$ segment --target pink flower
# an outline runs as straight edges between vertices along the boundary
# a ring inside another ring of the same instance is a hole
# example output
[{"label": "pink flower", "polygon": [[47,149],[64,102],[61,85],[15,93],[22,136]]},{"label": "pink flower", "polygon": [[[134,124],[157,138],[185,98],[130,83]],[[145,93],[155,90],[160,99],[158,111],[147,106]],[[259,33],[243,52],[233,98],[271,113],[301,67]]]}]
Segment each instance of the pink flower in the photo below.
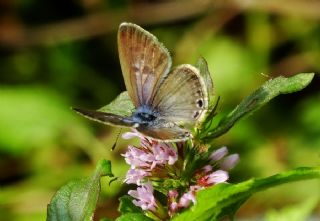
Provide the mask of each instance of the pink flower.
[{"label": "pink flower", "polygon": [[189,206],[191,202],[191,201],[195,201],[195,195],[191,192],[190,191],[188,192],[183,194],[179,201],[178,205],[180,206],[178,207],[182,207],[185,208]]},{"label": "pink flower", "polygon": [[150,170],[154,169],[158,165],[163,165],[167,164],[172,165],[177,161],[178,155],[175,149],[171,145],[154,141],[150,141],[144,138],[141,142],[142,147],[138,148],[133,146],[129,146],[127,152],[121,155],[125,157],[125,161],[130,165],[132,169],[137,168],[142,168],[145,170]]},{"label": "pink flower", "polygon": [[137,130],[133,129],[132,128],[132,132],[126,132],[122,134],[122,138],[127,140],[129,139],[133,139],[131,138],[137,137],[141,139],[144,139],[143,135],[138,132]]},{"label": "pink flower", "polygon": [[154,158],[152,154],[145,151],[141,149],[132,146],[128,146],[128,151],[124,154],[121,155],[125,157],[125,161],[130,165],[132,169],[139,167],[149,167],[150,163],[154,162]]},{"label": "pink flower", "polygon": [[189,191],[183,194],[179,201],[179,204],[178,202],[179,207],[181,207],[185,208],[189,206],[192,201],[194,205],[195,203],[196,205],[196,200],[195,196],[196,192],[202,189],[203,189],[203,187],[196,185],[192,186],[191,185]]},{"label": "pink flower", "polygon": [[200,186],[204,186],[205,187],[210,186],[215,184],[220,183],[227,181],[229,177],[228,172],[222,170],[218,170],[216,171],[211,173],[200,178],[197,182]]},{"label": "pink flower", "polygon": [[153,195],[153,188],[151,183],[149,182],[142,185],[142,186],[137,188],[137,190],[131,190],[127,193],[136,199],[132,201],[137,206],[141,207],[144,210],[156,211],[156,201]]},{"label": "pink flower", "polygon": [[214,168],[210,165],[207,165],[203,167],[202,170],[204,173],[208,173],[212,171],[213,169]]},{"label": "pink flower", "polygon": [[211,154],[209,158],[212,160],[210,161],[216,162],[214,161],[218,161],[220,160],[228,154],[228,150],[227,147],[224,146],[216,150]]},{"label": "pink flower", "polygon": [[169,212],[168,210],[169,216],[173,217],[172,216],[178,211],[179,208],[179,204],[175,201],[169,204]]},{"label": "pink flower", "polygon": [[159,165],[163,165],[167,164],[172,165],[177,161],[178,157],[177,153],[174,148],[173,148],[169,145],[162,144],[158,143],[153,146],[152,151],[154,159],[154,161],[152,165],[151,164],[151,169],[153,169],[157,164]]},{"label": "pink flower", "polygon": [[125,183],[130,184],[134,184],[141,185],[141,181],[145,176],[149,176],[150,174],[150,173],[140,169],[129,169],[128,173],[127,171],[126,177],[124,181]]},{"label": "pink flower", "polygon": [[168,211],[170,216],[173,216],[174,212],[175,214],[176,212],[179,208],[179,206],[177,202],[176,203],[177,198],[179,195],[178,191],[176,190],[169,190],[168,195]]},{"label": "pink flower", "polygon": [[235,167],[235,166],[239,161],[240,159],[238,154],[233,154],[231,155],[230,155],[224,159],[220,166],[223,170],[228,170],[226,171],[230,170]]}]

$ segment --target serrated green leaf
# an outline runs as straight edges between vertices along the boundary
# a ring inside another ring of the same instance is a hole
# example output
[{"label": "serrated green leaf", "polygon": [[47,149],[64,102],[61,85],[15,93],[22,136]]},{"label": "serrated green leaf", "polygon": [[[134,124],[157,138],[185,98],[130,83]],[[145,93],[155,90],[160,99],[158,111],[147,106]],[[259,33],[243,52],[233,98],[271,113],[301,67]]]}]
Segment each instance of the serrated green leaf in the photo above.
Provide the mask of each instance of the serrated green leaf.
[{"label": "serrated green leaf", "polygon": [[142,209],[141,208],[134,205],[132,201],[134,199],[130,196],[126,195],[124,196],[122,196],[119,200],[120,202],[118,210],[122,213],[120,214],[133,213],[142,213]]},{"label": "serrated green leaf", "polygon": [[238,120],[247,115],[254,112],[267,103],[272,99],[278,95],[283,94],[292,93],[303,89],[310,83],[314,76],[314,73],[301,73],[289,78],[283,77],[278,77],[270,80],[265,83],[257,90],[247,97],[230,113],[220,121],[216,127],[208,132],[203,132],[202,140],[207,141],[222,135],[228,131]]},{"label": "serrated green leaf", "polygon": [[140,213],[127,213],[117,218],[116,221],[151,221],[153,220],[144,215]]},{"label": "serrated green leaf", "polygon": [[173,218],[174,221],[182,221],[186,220],[190,221],[194,220],[198,221],[217,220],[225,216],[233,216],[237,209],[254,193],[282,184],[296,181],[316,178],[320,178],[320,167],[315,168],[300,168],[290,171],[278,174],[267,178],[257,179],[253,179],[237,184],[231,184],[223,183],[198,192],[196,197],[197,203],[189,209]]},{"label": "serrated green leaf", "polygon": [[135,108],[129,96],[127,91],[124,91],[119,95],[109,104],[99,109],[99,111],[115,114],[122,116],[131,116],[132,112],[136,109]]},{"label": "serrated green leaf", "polygon": [[101,160],[98,164],[94,173],[90,178],[83,179],[76,181],[72,181],[66,185],[59,189],[52,199],[47,209],[47,221],[76,221],[91,220],[94,212],[99,195],[100,191],[100,176],[113,176],[111,170],[111,165],[110,161],[105,160]]}]

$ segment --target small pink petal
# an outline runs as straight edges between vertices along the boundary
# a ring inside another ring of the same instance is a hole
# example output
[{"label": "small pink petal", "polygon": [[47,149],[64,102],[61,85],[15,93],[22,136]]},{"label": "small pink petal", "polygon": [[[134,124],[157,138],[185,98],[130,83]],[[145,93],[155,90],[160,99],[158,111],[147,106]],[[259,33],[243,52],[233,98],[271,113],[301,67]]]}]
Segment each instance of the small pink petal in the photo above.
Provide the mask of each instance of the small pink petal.
[{"label": "small pink petal", "polygon": [[209,158],[213,161],[218,161],[224,157],[228,154],[228,150],[227,147],[224,146],[216,150],[211,154]]},{"label": "small pink petal", "polygon": [[122,134],[122,138],[125,139],[131,139],[136,137],[141,138],[142,138],[141,134],[137,132],[126,132]]},{"label": "small pink petal", "polygon": [[174,199],[174,198],[178,197],[179,194],[177,190],[169,190],[168,195],[168,196],[170,199]]},{"label": "small pink petal", "polygon": [[192,197],[190,192],[186,192],[188,193],[184,193],[180,199],[178,205],[180,206],[178,207],[183,207],[185,208],[189,206],[191,202],[191,199]]},{"label": "small pink petal", "polygon": [[228,180],[229,176],[227,172],[222,170],[217,170],[219,171],[216,171],[208,175],[208,179],[207,180],[208,184],[215,184],[224,182]]},{"label": "small pink petal", "polygon": [[150,174],[150,173],[140,169],[129,169],[129,170],[126,175],[126,177],[124,181],[125,183],[130,184],[134,184],[141,185],[141,182],[142,180],[145,176],[149,176]]},{"label": "small pink petal", "polygon": [[213,167],[211,165],[207,165],[202,168],[202,169],[204,173],[207,173],[212,171]]},{"label": "small pink petal", "polygon": [[238,154],[233,154],[231,155],[230,155],[224,159],[220,166],[223,170],[228,170],[226,171],[230,170],[235,167],[235,165],[239,162],[240,158]]},{"label": "small pink petal", "polygon": [[178,207],[187,207],[189,206],[192,201],[194,205],[195,203],[196,205],[196,202],[195,193],[200,190],[204,188],[198,185],[192,185],[194,186],[190,186],[189,191],[183,194],[179,201],[178,205],[180,206]]},{"label": "small pink petal", "polygon": [[178,210],[179,206],[177,202],[172,202],[169,206],[169,212],[171,216],[173,214]]}]

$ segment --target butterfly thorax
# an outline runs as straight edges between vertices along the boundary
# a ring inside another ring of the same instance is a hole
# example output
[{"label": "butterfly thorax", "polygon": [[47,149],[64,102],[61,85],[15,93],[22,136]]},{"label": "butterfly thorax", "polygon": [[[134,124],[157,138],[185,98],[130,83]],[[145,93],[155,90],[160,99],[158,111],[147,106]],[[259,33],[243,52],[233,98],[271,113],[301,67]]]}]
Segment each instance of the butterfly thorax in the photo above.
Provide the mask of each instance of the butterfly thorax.
[{"label": "butterfly thorax", "polygon": [[150,108],[146,106],[141,106],[143,107],[139,107],[133,114],[132,117],[133,121],[134,121],[140,124],[149,124],[157,119],[158,113],[154,111],[150,109]]}]

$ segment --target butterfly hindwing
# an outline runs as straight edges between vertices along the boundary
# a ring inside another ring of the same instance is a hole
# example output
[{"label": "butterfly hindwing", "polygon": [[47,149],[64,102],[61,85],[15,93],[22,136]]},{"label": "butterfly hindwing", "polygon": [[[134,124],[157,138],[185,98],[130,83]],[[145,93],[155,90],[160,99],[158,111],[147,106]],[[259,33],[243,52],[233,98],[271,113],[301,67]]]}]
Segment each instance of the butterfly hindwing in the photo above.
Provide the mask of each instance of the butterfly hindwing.
[{"label": "butterfly hindwing", "polygon": [[208,96],[206,88],[204,84],[204,79],[199,75],[199,70],[191,65],[186,64],[177,67],[171,72],[169,74],[160,86],[154,99],[151,105],[153,108],[159,111],[161,117],[167,121],[185,125],[194,125],[204,114],[208,108]]},{"label": "butterfly hindwing", "polygon": [[155,139],[160,140],[164,142],[169,142],[167,141],[173,142],[185,140],[189,139],[191,136],[191,134],[189,130],[182,128],[175,124],[170,123],[172,124],[171,125],[165,124],[159,124],[156,126],[147,127],[143,127],[137,128],[139,132],[148,137]]},{"label": "butterfly hindwing", "polygon": [[158,87],[163,79],[169,72],[171,65],[171,59],[168,51],[157,39],[157,38],[137,25],[129,23],[122,23],[119,28],[118,35],[118,48],[121,67],[127,90],[135,106],[136,107],[150,104],[150,100],[155,96]]}]

